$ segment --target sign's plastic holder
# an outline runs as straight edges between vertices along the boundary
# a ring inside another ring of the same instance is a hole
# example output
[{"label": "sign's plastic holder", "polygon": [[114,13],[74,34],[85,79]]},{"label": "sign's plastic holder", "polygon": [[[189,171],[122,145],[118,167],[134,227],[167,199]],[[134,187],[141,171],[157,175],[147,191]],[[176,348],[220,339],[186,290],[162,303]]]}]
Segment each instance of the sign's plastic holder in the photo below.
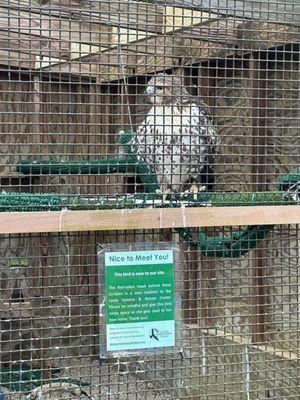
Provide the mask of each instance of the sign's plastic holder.
[{"label": "sign's plastic holder", "polygon": [[157,242],[158,243],[115,243],[99,245],[98,250],[99,280],[99,289],[100,343],[100,357],[103,358],[124,356],[130,354],[160,354],[181,350],[181,337],[183,278],[182,280],[183,266],[182,256],[177,244]]}]

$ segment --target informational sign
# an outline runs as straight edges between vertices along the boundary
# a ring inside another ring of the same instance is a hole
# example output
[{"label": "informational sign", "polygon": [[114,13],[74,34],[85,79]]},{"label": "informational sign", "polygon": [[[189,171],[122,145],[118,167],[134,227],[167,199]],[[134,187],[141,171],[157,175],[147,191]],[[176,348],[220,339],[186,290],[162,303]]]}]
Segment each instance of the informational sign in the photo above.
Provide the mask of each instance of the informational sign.
[{"label": "informational sign", "polygon": [[148,251],[138,251],[106,252],[104,265],[105,271],[105,313],[106,335],[106,350],[114,352],[128,350],[149,349],[165,347],[173,347],[175,343],[174,292],[174,267],[173,250],[150,250]]}]

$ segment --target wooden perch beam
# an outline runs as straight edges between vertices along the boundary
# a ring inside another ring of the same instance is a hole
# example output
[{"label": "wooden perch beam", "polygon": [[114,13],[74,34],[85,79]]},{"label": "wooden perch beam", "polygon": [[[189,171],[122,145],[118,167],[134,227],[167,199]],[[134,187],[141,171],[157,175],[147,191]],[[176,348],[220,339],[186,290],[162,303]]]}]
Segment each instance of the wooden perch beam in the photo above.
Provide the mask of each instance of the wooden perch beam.
[{"label": "wooden perch beam", "polygon": [[64,210],[56,212],[0,212],[1,223],[0,234],[17,233],[58,232],[78,231],[113,230],[154,229],[189,227],[243,226],[248,225],[270,225],[300,223],[300,207],[296,205],[286,206],[255,206],[233,207],[207,207],[183,208],[139,209],[80,211],[74,211]]}]

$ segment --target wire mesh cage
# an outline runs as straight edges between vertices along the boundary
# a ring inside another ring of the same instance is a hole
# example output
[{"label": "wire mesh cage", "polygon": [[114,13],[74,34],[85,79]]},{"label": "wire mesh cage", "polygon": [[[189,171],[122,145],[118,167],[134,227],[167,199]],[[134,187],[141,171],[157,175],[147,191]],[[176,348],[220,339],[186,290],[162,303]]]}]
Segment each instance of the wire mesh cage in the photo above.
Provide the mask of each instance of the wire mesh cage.
[{"label": "wire mesh cage", "polygon": [[[196,0],[112,1],[9,0],[0,2],[0,113],[1,123],[0,264],[1,360],[0,399],[65,399],[142,400],[146,399],[283,400],[299,398],[300,357],[299,352],[300,329],[299,266],[300,127],[299,66],[300,6],[297,1]],[[155,353],[142,350],[136,354],[100,357],[100,344],[107,325],[98,309],[102,282],[97,254],[98,244],[132,245],[136,243],[177,243],[181,256],[174,286],[181,302],[174,306],[181,317],[180,344],[170,352],[163,349]]]}]

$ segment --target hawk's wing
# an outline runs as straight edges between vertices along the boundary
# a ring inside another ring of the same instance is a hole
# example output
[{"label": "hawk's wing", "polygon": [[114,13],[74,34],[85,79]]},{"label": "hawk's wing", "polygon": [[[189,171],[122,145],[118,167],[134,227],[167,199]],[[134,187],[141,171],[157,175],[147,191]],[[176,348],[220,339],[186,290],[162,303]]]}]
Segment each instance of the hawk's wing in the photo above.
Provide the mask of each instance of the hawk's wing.
[{"label": "hawk's wing", "polygon": [[192,97],[192,103],[196,104],[199,108],[200,112],[205,118],[206,132],[204,138],[207,148],[208,155],[207,156],[207,161],[209,165],[213,165],[216,158],[219,153],[220,144],[220,140],[217,131],[213,118],[213,114],[211,108],[200,98],[196,98]]}]

